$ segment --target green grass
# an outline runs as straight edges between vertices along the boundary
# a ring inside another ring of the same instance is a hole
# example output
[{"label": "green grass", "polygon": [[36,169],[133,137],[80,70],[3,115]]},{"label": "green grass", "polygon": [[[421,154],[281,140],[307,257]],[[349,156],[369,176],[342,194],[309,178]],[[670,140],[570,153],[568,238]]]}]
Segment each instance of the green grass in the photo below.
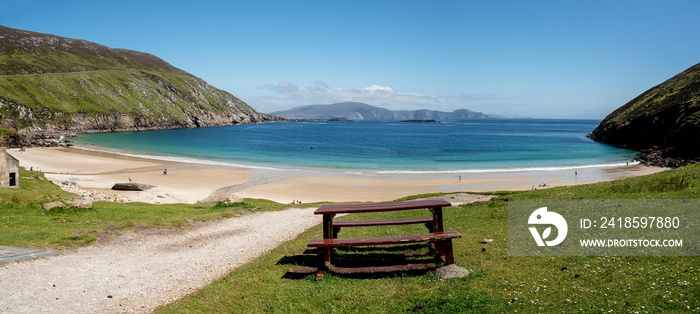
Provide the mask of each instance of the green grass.
[{"label": "green grass", "polygon": [[[186,104],[182,97],[187,97],[190,87],[196,83],[193,77],[181,74],[161,74],[176,83],[179,89],[172,93],[165,85],[162,78],[155,74],[140,70],[102,70],[97,71],[70,73],[57,73],[30,75],[21,75],[0,77],[0,85],[4,92],[0,96],[29,107],[35,110],[39,110],[43,107],[52,112],[61,112],[71,114],[81,112],[89,112],[95,114],[116,112],[125,113],[145,114],[151,112],[155,115],[159,114],[169,116],[181,117],[182,113],[174,110],[177,105],[182,106]],[[169,95],[163,98],[159,95]]]},{"label": "green grass", "polygon": [[[322,228],[316,227],[199,291],[159,309],[159,313],[201,313],[224,312],[234,313],[265,312],[282,313],[299,312],[322,313],[332,312],[351,313],[360,312],[397,313],[414,312],[427,313],[540,312],[609,312],[640,313],[700,311],[699,294],[700,259],[696,257],[519,257],[507,256],[507,199],[526,198],[556,199],[697,198],[700,190],[700,165],[693,165],[653,175],[618,181],[579,186],[520,192],[498,192],[499,197],[491,201],[445,209],[445,229],[459,231],[464,237],[454,241],[456,264],[472,271],[468,277],[441,281],[431,272],[420,275],[397,275],[384,278],[355,279],[329,273],[322,281],[314,281],[312,274],[297,280],[284,278],[290,270],[310,262],[301,258],[310,239],[320,237]],[[341,232],[341,237],[358,237],[424,231],[420,226],[397,226],[379,228],[347,228]],[[375,219],[398,218],[408,213],[390,213],[364,214]],[[493,238],[494,242],[483,245],[482,238]],[[342,219],[358,219],[358,216],[347,216]]]},{"label": "green grass", "polygon": [[[48,211],[42,210],[41,205],[48,202],[60,200],[68,204],[76,197],[71,194],[63,191],[43,177],[41,173],[21,170],[20,189],[0,188],[0,245],[34,248],[49,248],[78,247],[92,243],[101,235],[118,234],[126,230],[133,230],[146,226],[152,226],[164,228],[182,227],[191,221],[203,221],[240,215],[244,213],[263,210],[269,211],[286,209],[288,205],[280,204],[265,200],[247,199],[242,203],[230,206],[221,206],[214,203],[188,204],[163,204],[95,202],[92,209],[55,209]],[[34,179],[23,179],[29,177]]]}]

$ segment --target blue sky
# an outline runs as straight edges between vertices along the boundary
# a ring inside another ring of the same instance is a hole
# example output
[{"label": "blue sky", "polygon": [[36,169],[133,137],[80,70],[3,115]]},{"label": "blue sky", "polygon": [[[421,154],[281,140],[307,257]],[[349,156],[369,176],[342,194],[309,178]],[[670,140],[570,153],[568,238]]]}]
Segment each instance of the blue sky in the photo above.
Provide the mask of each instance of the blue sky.
[{"label": "blue sky", "polygon": [[547,118],[602,118],[634,97],[700,61],[700,1],[410,1],[176,1],[12,1],[0,0],[0,25],[92,41],[114,48],[125,48],[151,53],[242,99],[260,112],[271,112],[303,105],[358,101],[392,109],[429,109],[447,111],[464,108],[486,113]]}]

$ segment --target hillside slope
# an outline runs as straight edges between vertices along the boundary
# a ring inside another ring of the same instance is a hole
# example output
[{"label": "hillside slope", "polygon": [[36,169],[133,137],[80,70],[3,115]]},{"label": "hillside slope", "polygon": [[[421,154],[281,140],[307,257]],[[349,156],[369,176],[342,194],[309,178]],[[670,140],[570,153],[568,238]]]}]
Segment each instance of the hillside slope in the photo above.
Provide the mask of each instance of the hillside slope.
[{"label": "hillside slope", "polygon": [[700,159],[700,64],[697,64],[660,84],[648,90],[608,115],[601,123],[589,136],[596,141],[647,152],[643,158],[655,164],[674,166],[680,165]]},{"label": "hillside slope", "polygon": [[150,54],[124,49],[114,49],[87,41],[13,29],[0,26],[0,134],[2,142],[12,145],[25,145],[36,142],[40,139],[66,133],[119,131],[161,129],[213,126],[270,121],[281,118],[259,113],[244,102],[232,95],[208,84],[203,80],[172,66],[163,60]]},{"label": "hillside slope", "polygon": [[464,109],[456,110],[452,112],[445,112],[429,110],[417,110],[413,111],[403,110],[395,111],[358,102],[344,102],[327,105],[313,105],[297,107],[288,110],[271,113],[273,114],[293,119],[318,119],[341,118],[355,120],[427,120],[431,119],[438,120],[451,120],[481,118],[488,118],[485,114]]}]

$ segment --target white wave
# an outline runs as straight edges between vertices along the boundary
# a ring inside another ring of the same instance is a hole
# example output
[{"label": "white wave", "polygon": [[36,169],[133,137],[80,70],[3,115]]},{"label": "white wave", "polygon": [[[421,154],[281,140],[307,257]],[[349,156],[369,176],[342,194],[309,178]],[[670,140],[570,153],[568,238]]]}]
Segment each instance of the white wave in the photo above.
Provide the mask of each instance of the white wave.
[{"label": "white wave", "polygon": [[232,162],[203,159],[188,157],[183,157],[159,155],[152,155],[135,153],[131,153],[123,151],[83,146],[77,146],[78,148],[91,151],[105,152],[130,157],[154,160],[196,164],[222,166],[251,169],[274,170],[291,170],[284,168],[278,168],[266,166],[261,166],[245,164],[241,164]]},{"label": "white wave", "polygon": [[531,167],[509,168],[483,169],[471,169],[449,170],[383,170],[376,172],[380,174],[456,174],[501,173],[524,172],[548,172],[568,170],[586,169],[595,168],[610,168],[621,167],[629,165],[636,165],[640,163],[636,161],[635,162],[623,163],[599,164],[586,165],[568,166],[546,167]]},{"label": "white wave", "polygon": [[[477,174],[500,173],[527,172],[548,172],[583,169],[600,168],[613,168],[640,164],[636,161],[632,162],[568,166],[536,167],[501,168],[485,169],[463,169],[441,170],[378,170],[369,168],[365,169],[349,170],[335,169],[349,175],[401,174]],[[96,146],[87,146],[81,145],[77,148],[93,151],[106,152],[131,157],[154,160],[186,163],[208,165],[223,166],[250,169],[255,169],[281,171],[290,171],[317,170],[320,168],[333,171],[333,167],[308,166],[299,168],[295,168],[291,165],[278,167],[244,164],[227,161],[205,159],[201,158],[143,154]]]}]

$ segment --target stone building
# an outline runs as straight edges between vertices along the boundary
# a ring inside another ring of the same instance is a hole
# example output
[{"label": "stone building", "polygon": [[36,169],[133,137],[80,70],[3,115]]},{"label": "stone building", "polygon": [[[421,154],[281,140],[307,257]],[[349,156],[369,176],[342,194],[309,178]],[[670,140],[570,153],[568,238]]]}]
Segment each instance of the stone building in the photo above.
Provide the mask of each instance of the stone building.
[{"label": "stone building", "polygon": [[19,160],[12,156],[8,153],[5,147],[0,147],[0,188],[18,188],[20,184]]}]

